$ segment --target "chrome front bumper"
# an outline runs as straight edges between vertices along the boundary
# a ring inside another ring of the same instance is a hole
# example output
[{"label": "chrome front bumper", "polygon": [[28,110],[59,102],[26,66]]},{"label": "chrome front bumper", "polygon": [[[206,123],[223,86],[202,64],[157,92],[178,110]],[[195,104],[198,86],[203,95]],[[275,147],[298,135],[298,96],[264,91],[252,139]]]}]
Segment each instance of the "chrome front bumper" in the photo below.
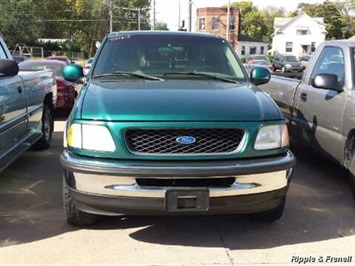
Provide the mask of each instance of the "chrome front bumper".
[{"label": "chrome front bumper", "polygon": [[229,161],[189,162],[141,162],[131,161],[101,160],[93,158],[82,157],[71,153],[65,150],[61,156],[61,162],[66,172],[66,176],[69,187],[79,192],[110,196],[133,197],[160,198],[164,198],[168,187],[154,186],[141,186],[137,184],[136,179],[142,177],[150,179],[200,179],[234,177],[235,181],[231,186],[225,187],[208,187],[210,197],[220,197],[246,195],[275,191],[287,187],[291,177],[292,169],[295,163],[295,158],[291,152],[289,152],[283,155],[270,158]]}]

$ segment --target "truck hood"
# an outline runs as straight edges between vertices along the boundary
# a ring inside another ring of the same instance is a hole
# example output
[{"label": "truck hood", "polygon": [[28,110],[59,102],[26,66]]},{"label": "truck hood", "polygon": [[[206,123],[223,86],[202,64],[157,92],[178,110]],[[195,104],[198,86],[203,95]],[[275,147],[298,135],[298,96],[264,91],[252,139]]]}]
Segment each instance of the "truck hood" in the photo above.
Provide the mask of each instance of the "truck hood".
[{"label": "truck hood", "polygon": [[276,120],[281,119],[281,115],[275,103],[258,88],[246,82],[236,84],[217,81],[209,81],[194,80],[136,81],[100,81],[91,81],[85,89],[81,105],[81,119],[88,119],[114,121],[257,121]]}]

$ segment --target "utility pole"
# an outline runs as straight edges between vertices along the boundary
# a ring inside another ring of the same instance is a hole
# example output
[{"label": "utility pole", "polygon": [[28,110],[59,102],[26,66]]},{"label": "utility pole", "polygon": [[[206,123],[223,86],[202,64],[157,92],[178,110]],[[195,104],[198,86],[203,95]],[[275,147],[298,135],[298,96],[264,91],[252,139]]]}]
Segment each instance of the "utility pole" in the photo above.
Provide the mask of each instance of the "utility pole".
[{"label": "utility pole", "polygon": [[181,22],[181,5],[179,4],[181,4],[179,0],[178,13],[178,27],[180,30]]},{"label": "utility pole", "polygon": [[110,30],[110,34],[113,30],[113,4],[112,0],[110,0],[109,5],[109,20]]},{"label": "utility pole", "polygon": [[188,31],[191,32],[192,26],[192,0],[188,0]]},{"label": "utility pole", "polygon": [[138,29],[140,32],[141,28],[141,8],[138,8]]},{"label": "utility pole", "polygon": [[227,27],[226,38],[229,42],[230,32],[230,0],[228,0],[227,15]]},{"label": "utility pole", "polygon": [[152,30],[155,30],[155,16],[156,10],[155,12],[156,5],[155,4],[155,0],[153,0],[153,17],[152,26]]}]

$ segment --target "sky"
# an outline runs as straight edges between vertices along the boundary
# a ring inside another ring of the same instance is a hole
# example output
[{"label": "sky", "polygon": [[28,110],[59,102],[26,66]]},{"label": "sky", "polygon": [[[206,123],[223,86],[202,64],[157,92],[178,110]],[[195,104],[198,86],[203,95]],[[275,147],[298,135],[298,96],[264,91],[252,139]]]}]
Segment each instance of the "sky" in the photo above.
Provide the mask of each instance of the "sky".
[{"label": "sky", "polygon": [[[180,4],[180,16],[181,20],[185,20],[185,26],[187,29],[188,15],[188,4],[190,0],[155,0],[156,4],[156,22],[163,22],[167,23],[170,30],[178,30],[179,12],[179,2]],[[292,11],[297,8],[298,4],[302,2],[312,4],[321,3],[325,0],[249,0],[256,6],[260,9],[268,6],[283,7],[288,11]],[[203,7],[217,7],[228,4],[228,0],[191,0],[193,4],[192,5],[192,31],[194,31],[194,27],[196,19],[196,8]],[[238,2],[238,0],[230,0],[230,2]]]}]

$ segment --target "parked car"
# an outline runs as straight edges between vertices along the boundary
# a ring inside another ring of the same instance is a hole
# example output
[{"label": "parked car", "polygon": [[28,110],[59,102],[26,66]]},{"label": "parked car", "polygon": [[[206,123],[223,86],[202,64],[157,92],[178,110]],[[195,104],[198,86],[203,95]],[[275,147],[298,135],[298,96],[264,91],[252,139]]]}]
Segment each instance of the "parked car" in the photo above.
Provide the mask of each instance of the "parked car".
[{"label": "parked car", "polygon": [[74,104],[76,97],[77,97],[76,84],[72,82],[66,81],[63,77],[62,71],[64,66],[68,64],[64,62],[56,60],[48,60],[45,59],[41,60],[28,60],[19,64],[19,68],[24,71],[28,70],[49,69],[53,70],[56,79],[57,89],[58,93],[57,94],[56,109],[61,111],[70,112]]},{"label": "parked car", "polygon": [[267,55],[263,54],[252,54],[254,55],[249,55],[246,59],[246,63],[250,62],[248,61],[257,60],[261,60],[265,61],[269,63],[271,63],[269,57]]},{"label": "parked car", "polygon": [[[94,223],[96,215],[147,214],[204,214],[237,213],[249,214],[255,219],[269,222],[279,219],[282,215],[294,165],[296,160],[288,147],[288,135],[283,116],[272,99],[255,86],[269,81],[271,72],[264,68],[254,68],[248,77],[232,46],[223,38],[207,34],[160,31],[111,32],[102,43],[73,110],[67,121],[64,137],[64,148],[60,160],[64,170],[63,197],[67,222],[76,226]],[[83,82],[83,70],[77,65],[67,65],[64,69],[64,77],[70,81]]]},{"label": "parked car", "polygon": [[301,68],[304,70],[307,68],[309,61],[311,57],[311,55],[305,55],[301,57],[300,62]]},{"label": "parked car", "polygon": [[319,46],[309,62],[309,66],[305,70],[302,80],[296,80],[282,77],[272,76],[271,82],[260,87],[265,91],[274,99],[287,119],[291,136],[296,140],[331,158],[337,162],[342,166],[349,170],[352,190],[355,200],[355,78],[355,41],[344,40],[342,41],[329,41],[325,42]]},{"label": "parked car", "polygon": [[54,55],[56,56],[50,56],[46,58],[49,60],[57,60],[62,61],[68,64],[74,64],[75,62],[73,60],[66,56],[58,56]]},{"label": "parked car", "polygon": [[299,72],[303,70],[300,63],[297,59],[296,56],[287,54],[277,54],[274,59],[273,61],[273,65],[274,71],[280,70],[283,72]]},{"label": "parked car", "polygon": [[273,72],[273,67],[271,63],[267,61],[263,60],[251,60],[247,62],[249,63],[244,64],[245,68],[248,71],[246,72],[250,72],[252,68],[256,67],[260,67],[268,69],[271,72]]},{"label": "parked car", "polygon": [[29,60],[29,57],[24,55],[12,55],[13,60],[14,60],[18,63],[28,60]]},{"label": "parked car", "polygon": [[90,69],[94,58],[93,57],[89,59],[87,63],[86,63],[84,67],[83,72],[85,76],[87,75]]},{"label": "parked car", "polygon": [[19,66],[13,59],[3,39],[0,36],[0,173],[12,162],[31,147],[39,150],[48,149],[51,143],[53,128],[53,118],[52,114],[54,109],[56,98],[56,86],[53,71],[49,70],[33,71],[29,73],[25,72],[19,72]]}]

